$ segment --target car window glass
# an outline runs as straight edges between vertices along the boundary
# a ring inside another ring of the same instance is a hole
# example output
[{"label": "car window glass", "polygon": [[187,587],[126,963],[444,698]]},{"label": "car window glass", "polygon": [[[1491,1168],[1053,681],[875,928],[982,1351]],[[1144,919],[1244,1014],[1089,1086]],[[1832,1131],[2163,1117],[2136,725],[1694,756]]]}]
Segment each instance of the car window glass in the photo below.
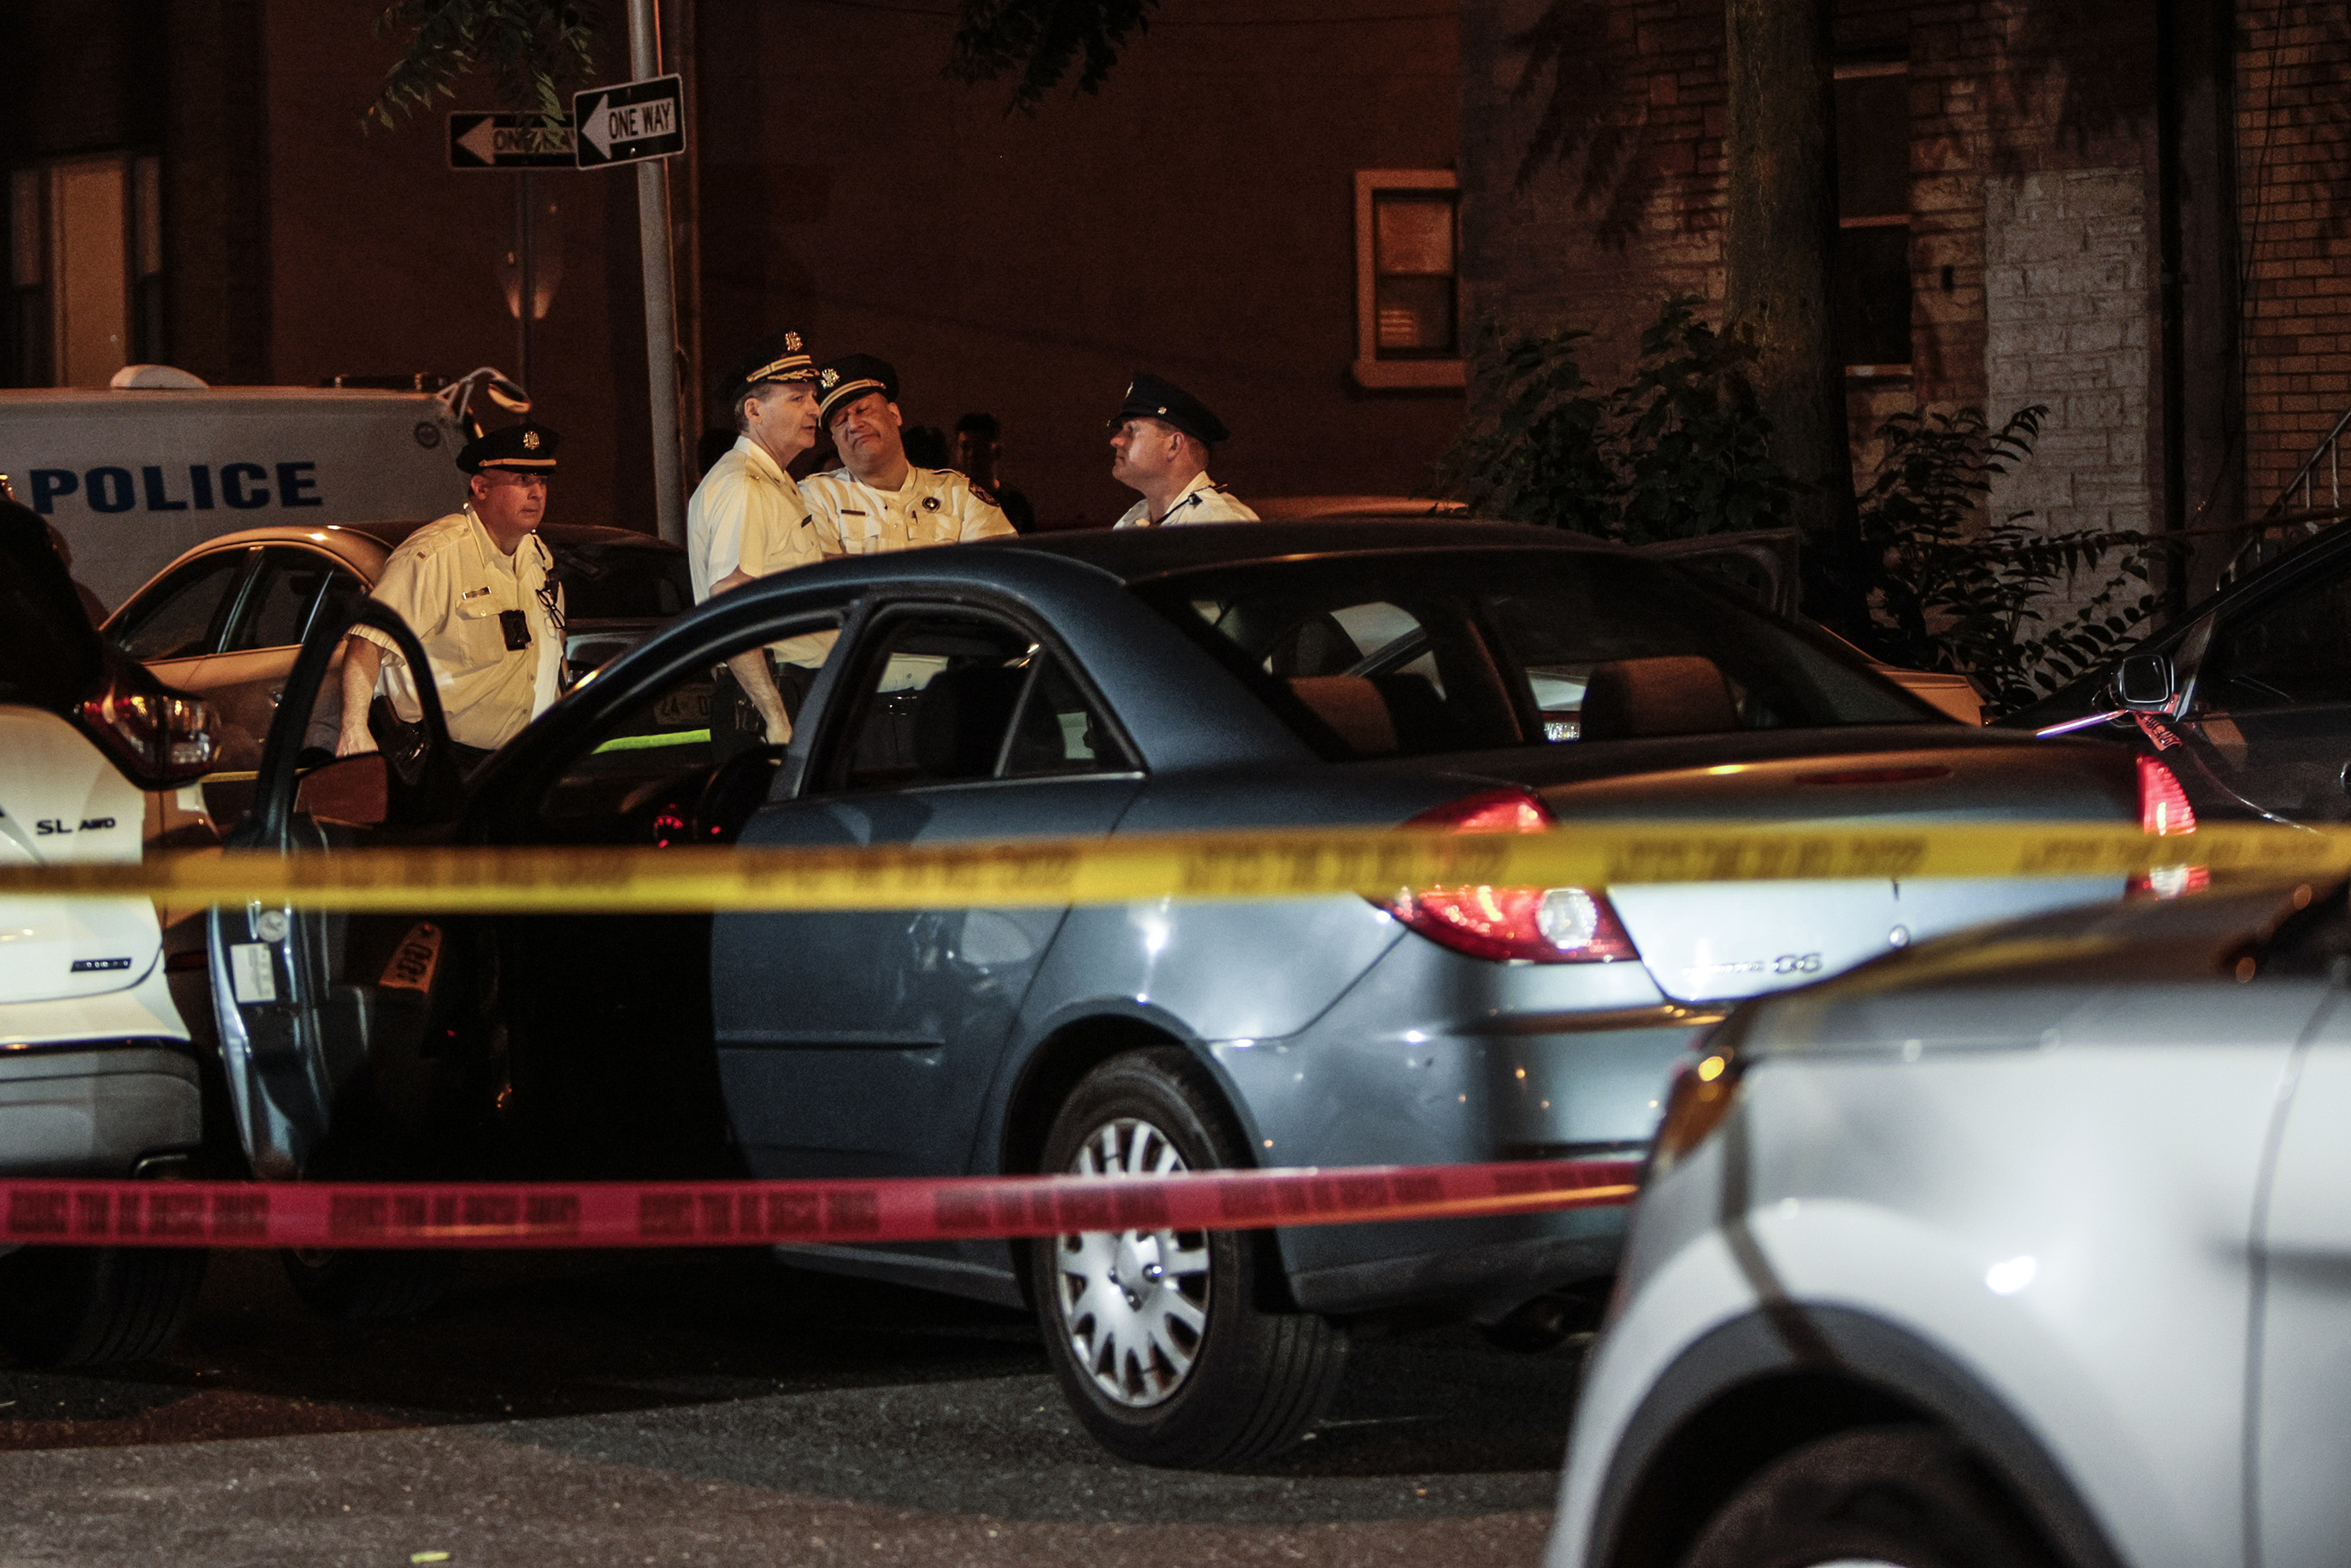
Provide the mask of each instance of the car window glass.
[{"label": "car window glass", "polygon": [[1206,570],[1137,590],[1181,625],[1212,627],[1211,652],[1245,660],[1261,696],[1325,755],[1437,754],[1493,747],[1823,725],[1938,722],[1939,716],[1825,643],[1655,563],[1596,552],[1427,552],[1414,559],[1326,558]]},{"label": "car window glass", "polygon": [[214,651],[234,589],[243,575],[252,551],[240,549],[214,552],[185,565],[133,602],[113,630],[113,639],[123,653],[141,663],[199,656]]},{"label": "car window glass", "polygon": [[883,628],[860,667],[862,672],[835,766],[828,771],[838,788],[859,790],[937,784],[994,778],[1040,652],[1027,636],[995,622],[958,614],[904,618]]},{"label": "car window glass", "polygon": [[[564,841],[664,844],[685,841],[721,770],[743,762],[774,764],[778,750],[735,736],[714,738],[711,717],[716,672],[726,657],[747,644],[718,646],[708,657],[645,695],[627,704],[593,728],[541,793],[536,811],[541,824]],[[782,633],[763,628],[762,641]],[[765,799],[762,789],[747,804]]]},{"label": "car window glass", "polygon": [[1060,660],[1043,653],[1037,655],[1001,769],[1004,777],[1046,777],[1128,770],[1132,766],[1118,740]]},{"label": "car window glass", "polygon": [[2199,706],[2231,712],[2351,702],[2351,573],[2308,583],[2267,605],[2216,628],[2199,671]]},{"label": "car window glass", "polygon": [[245,594],[224,645],[230,652],[282,647],[300,643],[322,589],[336,577],[356,584],[356,579],[329,558],[308,550],[289,549],[266,549],[256,579]]},{"label": "car window glass", "polygon": [[684,553],[640,545],[604,544],[587,546],[551,545],[557,564],[556,576],[564,588],[567,622],[611,619],[664,619],[680,613],[692,602]]}]

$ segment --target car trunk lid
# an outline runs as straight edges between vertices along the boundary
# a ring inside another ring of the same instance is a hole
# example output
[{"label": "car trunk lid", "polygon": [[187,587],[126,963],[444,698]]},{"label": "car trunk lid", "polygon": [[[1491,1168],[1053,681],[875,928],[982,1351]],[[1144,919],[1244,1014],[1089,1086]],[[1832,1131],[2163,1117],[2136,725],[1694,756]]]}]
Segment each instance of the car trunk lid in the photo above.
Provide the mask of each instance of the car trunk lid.
[{"label": "car trunk lid", "polygon": [[[1717,737],[1708,750],[1718,760],[1698,763],[1679,742],[1614,744],[1630,768],[1594,773],[1599,746],[1573,759],[1541,753],[1508,770],[1538,794],[1568,832],[1579,824],[1632,821],[1869,827],[2057,820],[2135,821],[2138,809],[2130,758],[2111,748],[2089,746],[1954,745],[1898,731],[1865,737],[1784,736],[1781,746],[1742,746],[1732,758]],[[2115,897],[2123,891],[2120,878],[1656,883],[1612,886],[1607,894],[1660,991],[1680,1002],[1724,1002],[1795,986],[1924,938],[1977,924]]]}]

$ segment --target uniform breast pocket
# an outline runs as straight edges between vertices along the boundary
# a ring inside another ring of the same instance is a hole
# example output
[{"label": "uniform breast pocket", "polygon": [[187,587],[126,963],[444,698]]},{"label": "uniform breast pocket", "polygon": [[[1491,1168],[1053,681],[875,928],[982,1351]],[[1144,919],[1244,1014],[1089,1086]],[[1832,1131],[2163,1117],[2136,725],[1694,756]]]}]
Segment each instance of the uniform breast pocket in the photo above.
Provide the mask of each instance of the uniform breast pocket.
[{"label": "uniform breast pocket", "polygon": [[492,593],[485,593],[461,600],[451,621],[467,664],[494,663],[507,653],[507,639],[500,613],[509,608]]}]

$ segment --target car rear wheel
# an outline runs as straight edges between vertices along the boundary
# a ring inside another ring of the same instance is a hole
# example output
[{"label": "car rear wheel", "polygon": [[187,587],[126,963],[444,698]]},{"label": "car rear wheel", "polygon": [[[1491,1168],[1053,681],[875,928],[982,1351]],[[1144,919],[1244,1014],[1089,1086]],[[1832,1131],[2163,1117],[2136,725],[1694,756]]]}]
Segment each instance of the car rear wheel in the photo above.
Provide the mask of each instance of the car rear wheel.
[{"label": "car rear wheel", "polygon": [[1959,1443],[1923,1427],[1870,1427],[1824,1437],[1788,1454],[1755,1476],[1707,1526],[1683,1568],[2050,1568],[2050,1559],[2025,1521]]},{"label": "car rear wheel", "polygon": [[[1159,1230],[1067,1234],[1031,1244],[1030,1281],[1048,1349],[1071,1406],[1096,1439],[1123,1458],[1160,1466],[1198,1468],[1247,1463],[1295,1443],[1324,1410],[1344,1371],[1345,1333],[1318,1315],[1267,1309],[1262,1239],[1245,1232]],[[1070,1093],[1047,1136],[1042,1168],[1085,1176],[1167,1176],[1185,1171],[1248,1165],[1244,1140],[1233,1130],[1202,1070],[1179,1048],[1163,1048],[1120,1056],[1095,1069]]]},{"label": "car rear wheel", "polygon": [[202,1284],[208,1254],[192,1249],[31,1248],[0,1257],[0,1343],[24,1365],[62,1368],[142,1359],[160,1352],[177,1333]]}]

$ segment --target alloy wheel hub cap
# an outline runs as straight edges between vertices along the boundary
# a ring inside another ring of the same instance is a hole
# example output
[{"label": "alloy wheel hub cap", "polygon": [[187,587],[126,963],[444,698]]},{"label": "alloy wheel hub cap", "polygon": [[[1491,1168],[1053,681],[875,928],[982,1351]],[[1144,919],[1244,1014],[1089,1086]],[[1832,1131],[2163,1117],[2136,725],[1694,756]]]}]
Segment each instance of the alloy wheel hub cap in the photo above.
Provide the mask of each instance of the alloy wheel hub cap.
[{"label": "alloy wheel hub cap", "polygon": [[[1206,1232],[1162,1230],[1066,1234],[1056,1239],[1056,1305],[1072,1354],[1106,1398],[1131,1408],[1147,1408],[1172,1397],[1187,1379],[1205,1338],[1210,1304],[1208,1241]],[[1141,1119],[1119,1118],[1094,1130],[1081,1147],[1069,1167],[1073,1176],[1168,1176],[1189,1167],[1162,1130]]]}]

